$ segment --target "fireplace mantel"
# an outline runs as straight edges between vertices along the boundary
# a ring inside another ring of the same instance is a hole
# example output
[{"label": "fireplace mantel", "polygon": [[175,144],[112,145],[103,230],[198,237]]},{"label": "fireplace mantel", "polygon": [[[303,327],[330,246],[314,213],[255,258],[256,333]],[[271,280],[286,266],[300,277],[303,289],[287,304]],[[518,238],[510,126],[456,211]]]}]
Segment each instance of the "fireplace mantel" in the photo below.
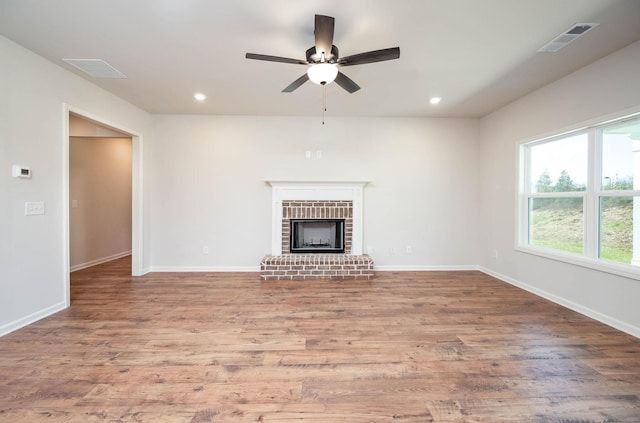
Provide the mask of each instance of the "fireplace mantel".
[{"label": "fireplace mantel", "polygon": [[291,180],[266,180],[264,181],[273,187],[325,187],[358,187],[363,188],[372,181],[364,180]]},{"label": "fireplace mantel", "polygon": [[272,188],[272,255],[282,255],[282,201],[353,201],[353,225],[351,254],[358,255],[363,254],[363,225],[362,208],[363,192],[364,188],[370,181],[354,180],[322,181],[306,181],[268,180],[266,181]]}]

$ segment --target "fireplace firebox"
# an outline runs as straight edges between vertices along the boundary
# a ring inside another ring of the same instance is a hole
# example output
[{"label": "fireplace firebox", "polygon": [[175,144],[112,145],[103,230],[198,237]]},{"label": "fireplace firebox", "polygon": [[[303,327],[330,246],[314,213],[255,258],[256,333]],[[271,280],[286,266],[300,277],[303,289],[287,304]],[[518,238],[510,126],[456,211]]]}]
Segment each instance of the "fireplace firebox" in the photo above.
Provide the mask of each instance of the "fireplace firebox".
[{"label": "fireplace firebox", "polygon": [[290,238],[290,253],[344,253],[345,249],[345,230],[344,232],[345,219],[291,219]]}]

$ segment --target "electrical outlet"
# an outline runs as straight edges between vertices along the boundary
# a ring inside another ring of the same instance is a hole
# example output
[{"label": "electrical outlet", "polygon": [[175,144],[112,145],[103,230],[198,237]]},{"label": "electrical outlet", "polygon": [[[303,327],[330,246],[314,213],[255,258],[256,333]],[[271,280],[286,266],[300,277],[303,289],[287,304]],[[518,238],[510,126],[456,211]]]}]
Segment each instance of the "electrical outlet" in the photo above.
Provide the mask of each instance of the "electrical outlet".
[{"label": "electrical outlet", "polygon": [[306,152],[305,150],[305,157],[306,159],[310,159],[311,157],[311,151],[307,150]]},{"label": "electrical outlet", "polygon": [[45,203],[43,202],[25,202],[25,215],[44,215],[45,213]]},{"label": "electrical outlet", "polygon": [[492,252],[492,257],[493,259],[497,259],[499,258],[499,254],[497,249],[494,249]]},{"label": "electrical outlet", "polygon": [[407,245],[405,249],[406,254],[412,254],[412,246],[408,245]]},{"label": "electrical outlet", "polygon": [[203,246],[203,254],[209,254],[209,250],[208,246]]}]

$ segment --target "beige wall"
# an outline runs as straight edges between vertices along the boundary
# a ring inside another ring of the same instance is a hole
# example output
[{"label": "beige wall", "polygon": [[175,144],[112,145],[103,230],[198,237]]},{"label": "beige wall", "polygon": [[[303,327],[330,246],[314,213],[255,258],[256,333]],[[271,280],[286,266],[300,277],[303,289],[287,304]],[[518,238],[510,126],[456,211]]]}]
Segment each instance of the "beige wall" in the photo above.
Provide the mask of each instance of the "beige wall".
[{"label": "beige wall", "polygon": [[[328,117],[324,126],[320,117],[278,117],[153,115],[150,151],[152,257],[151,270],[257,270],[262,257],[271,251],[271,188],[265,180],[371,180],[364,190],[363,207],[363,231],[365,251],[369,251],[378,269],[393,270],[454,268],[478,264],[478,238],[478,119],[368,118]],[[312,151],[311,158],[306,158],[305,151]]]},{"label": "beige wall", "polygon": [[636,42],[554,83],[544,87],[525,97],[482,119],[480,128],[481,148],[480,188],[482,204],[480,217],[481,263],[485,270],[508,281],[640,337],[640,308],[637,303],[640,296],[640,281],[517,251],[516,246],[517,148],[520,142],[560,133],[615,116],[625,115],[633,110],[640,111],[640,42]]},{"label": "beige wall", "polygon": [[[67,174],[68,164],[65,104],[141,135],[138,141],[143,158],[142,136],[148,131],[149,115],[136,107],[12,42],[0,36],[0,152],[0,238],[0,336],[62,309],[69,304],[68,275],[68,252],[65,248],[68,229],[66,219]],[[25,202],[40,201],[45,204],[45,215],[25,216]],[[32,170],[32,179],[12,178],[10,172],[12,164],[27,166]]]},{"label": "beige wall", "polygon": [[75,270],[128,254],[131,249],[131,224],[132,196],[131,176],[132,142],[130,138],[96,138],[70,137],[69,153],[70,221],[70,269]]}]

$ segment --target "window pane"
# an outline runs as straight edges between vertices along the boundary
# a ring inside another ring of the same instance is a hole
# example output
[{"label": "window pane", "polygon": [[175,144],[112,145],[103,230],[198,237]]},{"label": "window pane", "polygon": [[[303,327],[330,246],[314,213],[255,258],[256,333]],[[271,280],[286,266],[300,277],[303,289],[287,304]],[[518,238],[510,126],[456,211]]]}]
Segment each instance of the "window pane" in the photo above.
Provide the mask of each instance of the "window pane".
[{"label": "window pane", "polygon": [[583,252],[583,197],[562,197],[560,198],[529,198],[529,244],[582,254]]},{"label": "window pane", "polygon": [[[634,182],[639,185],[640,181],[640,157],[634,157],[640,155],[640,121],[634,121],[613,127],[608,128],[603,131],[602,150],[602,184],[603,190],[629,190],[634,189]],[[640,189],[640,186],[636,186],[635,189]]]},{"label": "window pane", "polygon": [[588,135],[584,133],[557,140],[529,147],[530,167],[530,192],[536,193],[541,192],[566,192],[585,191],[587,182],[588,150]]},{"label": "window pane", "polygon": [[[634,241],[634,226],[639,233],[635,235],[635,237],[640,237],[640,197],[629,197],[615,196],[613,197],[601,197],[600,202],[600,257],[606,259],[628,264],[632,264]],[[635,219],[637,223],[634,225],[634,209],[636,213]],[[640,260],[640,256],[635,259]]]}]

